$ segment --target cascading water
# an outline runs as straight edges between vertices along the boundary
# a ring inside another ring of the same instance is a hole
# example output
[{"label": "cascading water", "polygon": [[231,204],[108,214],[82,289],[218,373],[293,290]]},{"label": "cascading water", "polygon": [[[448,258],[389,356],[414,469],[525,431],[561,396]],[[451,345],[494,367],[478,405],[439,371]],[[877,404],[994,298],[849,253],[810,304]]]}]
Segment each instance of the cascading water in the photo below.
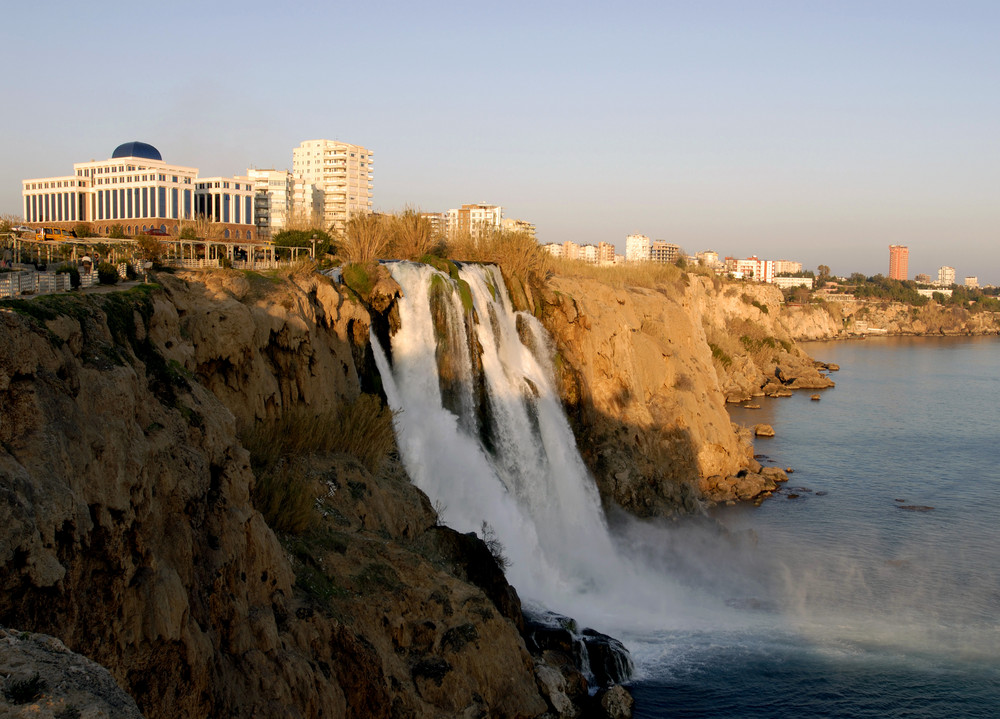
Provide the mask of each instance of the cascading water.
[{"label": "cascading water", "polygon": [[[507,574],[523,598],[624,638],[636,661],[637,716],[655,717],[680,705],[699,715],[793,717],[809,715],[892,716],[896,700],[914,716],[959,716],[967,700],[991,716],[1000,688],[996,643],[995,543],[974,553],[962,527],[974,523],[976,512],[957,523],[947,513],[906,516],[883,497],[876,477],[841,469],[845,477],[812,477],[842,491],[809,503],[773,503],[755,512],[733,507],[720,523],[617,520],[610,531],[551,381],[546,334],[532,316],[512,311],[499,271],[478,265],[461,268],[461,283],[427,266],[398,262],[391,271],[405,293],[398,306],[401,325],[391,339],[391,363],[373,336],[372,343],[390,405],[396,410],[400,450],[410,476],[443,511],[444,521],[459,530],[480,532],[484,521],[494,529],[512,563]],[[929,547],[907,535],[909,521],[920,521],[951,539]],[[851,425],[865,398],[845,402]],[[961,484],[993,498],[988,481]],[[830,449],[813,444],[803,465]],[[906,482],[909,494],[925,493],[925,482]],[[746,706],[746,696],[767,696],[758,709]],[[850,433],[841,440],[849,446],[859,438]],[[955,586],[967,587],[962,597],[955,597]],[[795,440],[809,446],[808,435]]]},{"label": "cascading water", "polygon": [[[402,455],[413,480],[442,508],[447,522],[461,531],[481,531],[484,520],[497,533],[511,562],[510,578],[519,589],[542,601],[586,591],[595,578],[588,568],[614,552],[592,483],[584,481],[586,472],[551,387],[548,370],[537,355],[520,340],[517,315],[511,312],[500,274],[484,267],[467,267],[461,272],[467,287],[426,265],[399,263],[392,266],[393,277],[404,287],[399,306],[401,326],[392,339],[392,368],[380,351],[377,355],[391,408],[401,411],[397,423]],[[534,345],[541,346],[543,336],[534,318],[520,317],[521,332],[530,332]],[[443,397],[439,355],[447,354],[447,398]],[[480,422],[488,423],[488,449],[482,438]],[[466,323],[465,315],[474,311],[479,321]],[[475,397],[483,395],[478,415]],[[466,309],[471,294],[472,309]]]},{"label": "cascading water", "polygon": [[667,611],[690,602],[672,595],[676,588],[647,571],[640,571],[617,549],[606,523],[594,482],[585,468],[553,384],[546,333],[532,315],[513,312],[499,270],[481,266],[463,266],[459,282],[427,265],[402,262],[391,265],[392,275],[404,290],[398,304],[400,327],[391,338],[391,363],[373,335],[372,342],[390,406],[398,411],[397,430],[402,457],[412,479],[437,504],[448,524],[462,531],[481,532],[485,521],[501,540],[510,565],[507,575],[524,598],[605,628],[647,627],[652,616],[662,621]]}]

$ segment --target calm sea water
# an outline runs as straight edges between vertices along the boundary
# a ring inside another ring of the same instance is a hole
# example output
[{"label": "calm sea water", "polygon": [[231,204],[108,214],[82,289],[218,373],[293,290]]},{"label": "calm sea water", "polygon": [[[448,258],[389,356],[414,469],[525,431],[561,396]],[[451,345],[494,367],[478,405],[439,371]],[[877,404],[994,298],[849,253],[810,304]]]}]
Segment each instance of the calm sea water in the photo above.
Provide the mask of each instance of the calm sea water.
[{"label": "calm sea water", "polygon": [[663,569],[689,590],[689,607],[677,607],[678,620],[645,636],[627,637],[641,671],[632,688],[640,717],[1000,717],[1000,338],[885,338],[851,342],[809,344],[804,347],[815,358],[838,363],[837,387],[821,392],[821,402],[810,401],[808,390],[789,398],[760,401],[761,410],[732,409],[734,422],[773,424],[778,436],[755,441],[764,462],[795,469],[786,488],[759,508],[723,508],[708,522],[670,528],[670,546],[659,548]]}]

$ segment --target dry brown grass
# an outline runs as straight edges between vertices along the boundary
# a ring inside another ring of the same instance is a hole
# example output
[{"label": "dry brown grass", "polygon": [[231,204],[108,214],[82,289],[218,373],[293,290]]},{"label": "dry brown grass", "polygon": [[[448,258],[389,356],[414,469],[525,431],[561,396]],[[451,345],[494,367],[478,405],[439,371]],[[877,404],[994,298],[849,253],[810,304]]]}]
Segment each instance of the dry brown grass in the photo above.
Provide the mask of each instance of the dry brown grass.
[{"label": "dry brown grass", "polygon": [[287,412],[275,420],[257,423],[240,434],[244,445],[250,451],[252,463],[260,467],[272,466],[282,458],[320,451],[341,452],[355,456],[372,472],[377,472],[382,462],[395,447],[395,438],[393,426],[393,414],[376,395],[362,394],[352,403],[346,404],[336,411],[316,414],[303,408]]},{"label": "dry brown grass", "polygon": [[496,264],[506,273],[517,277],[523,282],[538,286],[544,284],[550,268],[551,255],[543,249],[533,237],[526,233],[496,230],[484,232],[477,238],[467,234],[457,236],[449,240],[446,246],[448,257],[454,260]]},{"label": "dry brown grass", "polygon": [[426,255],[440,255],[443,251],[443,242],[436,236],[429,220],[421,216],[417,210],[408,207],[403,212],[389,216],[388,224],[390,237],[389,254],[394,258],[416,261]]},{"label": "dry brown grass", "polygon": [[551,268],[556,275],[572,278],[583,278],[596,280],[618,289],[630,287],[657,288],[677,287],[681,283],[685,282],[685,271],[672,264],[663,264],[648,262],[607,265],[593,265],[582,261],[553,258],[551,262]]},{"label": "dry brown grass", "polygon": [[391,241],[391,232],[392,216],[369,213],[352,217],[347,223],[346,229],[338,244],[339,252],[345,263],[364,264],[387,256]]}]

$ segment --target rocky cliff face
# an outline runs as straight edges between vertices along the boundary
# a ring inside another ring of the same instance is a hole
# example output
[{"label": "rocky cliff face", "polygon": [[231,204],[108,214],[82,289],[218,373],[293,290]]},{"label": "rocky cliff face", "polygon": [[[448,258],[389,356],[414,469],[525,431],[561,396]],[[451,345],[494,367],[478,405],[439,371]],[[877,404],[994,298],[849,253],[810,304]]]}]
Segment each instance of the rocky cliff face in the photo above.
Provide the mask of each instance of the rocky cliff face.
[{"label": "rocky cliff face", "polygon": [[281,282],[223,272],[199,278],[162,276],[163,287],[99,296],[41,298],[0,310],[0,625],[50,634],[107,668],[148,717],[205,716],[324,716],[331,717],[536,716],[547,710],[519,629],[520,605],[480,541],[436,526],[434,511],[391,459],[373,473],[347,455],[317,454],[301,457],[293,471],[307,479],[322,519],[308,535],[278,538],[249,501],[255,478],[237,435],[237,425],[295,408],[330,409],[357,396],[363,384],[368,315],[344,290],[315,275],[294,275]]},{"label": "rocky cliff face", "polygon": [[920,307],[902,303],[879,300],[868,300],[853,302],[833,302],[781,307],[780,321],[790,337],[796,340],[821,340],[870,333],[892,335],[978,335],[1000,333],[1000,313],[985,311],[971,311],[964,307],[949,305],[945,306],[932,302]]},{"label": "rocky cliff face", "polygon": [[765,471],[754,461],[748,437],[730,424],[724,401],[738,401],[765,394],[783,395],[793,389],[832,386],[833,382],[816,370],[815,363],[795,346],[777,318],[781,295],[773,288],[713,284],[709,278],[687,274],[671,285],[654,288],[616,288],[592,279],[556,277],[537,303],[555,342],[563,396],[581,448],[605,499],[641,516],[693,510],[702,501],[750,500],[773,489],[783,477]]}]

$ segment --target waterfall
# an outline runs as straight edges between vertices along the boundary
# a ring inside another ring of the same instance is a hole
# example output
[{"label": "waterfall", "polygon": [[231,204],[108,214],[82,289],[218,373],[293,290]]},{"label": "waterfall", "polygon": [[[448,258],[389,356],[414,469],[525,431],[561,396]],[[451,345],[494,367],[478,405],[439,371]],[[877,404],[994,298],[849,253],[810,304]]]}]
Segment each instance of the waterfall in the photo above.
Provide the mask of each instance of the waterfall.
[{"label": "waterfall", "polygon": [[638,568],[615,545],[604,516],[596,486],[581,458],[553,382],[548,335],[533,315],[513,311],[499,269],[475,265],[462,267],[458,281],[427,265],[402,262],[391,265],[391,273],[404,291],[398,305],[400,328],[393,334],[389,353],[372,337],[373,348],[390,406],[397,411],[397,431],[402,459],[414,483],[427,493],[442,514],[444,522],[460,531],[481,533],[485,521],[501,541],[510,564],[507,575],[524,599],[594,622],[621,626],[623,614],[645,626],[653,615],[659,623],[668,607],[690,603],[677,597],[647,568]]}]

